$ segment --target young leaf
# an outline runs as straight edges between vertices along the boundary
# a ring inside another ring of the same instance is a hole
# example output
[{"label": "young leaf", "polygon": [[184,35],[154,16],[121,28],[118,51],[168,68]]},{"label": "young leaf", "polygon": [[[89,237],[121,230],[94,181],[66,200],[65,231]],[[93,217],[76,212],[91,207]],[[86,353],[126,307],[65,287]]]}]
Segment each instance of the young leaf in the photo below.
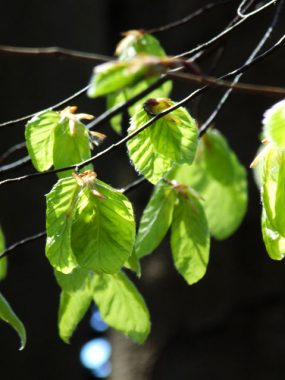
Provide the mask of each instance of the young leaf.
[{"label": "young leaf", "polygon": [[[118,45],[116,53],[122,61],[133,59],[135,57],[140,54],[144,54],[162,58],[166,56],[165,52],[156,38],[149,34],[139,31],[131,31],[126,33],[126,35]],[[160,76],[152,76],[154,77],[145,78],[137,83],[127,87],[122,91],[107,96],[107,107],[109,108],[118,104],[135,96],[147,88],[157,80]],[[128,109],[130,116],[133,116],[136,109],[144,104],[148,98],[159,98],[168,97],[172,88],[172,81],[167,81],[147,95],[138,101]],[[120,133],[121,129],[121,123],[122,119],[121,115],[118,115],[111,120],[111,124],[114,130]]]},{"label": "young leaf", "polygon": [[77,204],[77,208],[71,232],[72,249],[79,265],[83,267],[97,272],[114,273],[118,272],[131,254],[133,247],[135,236],[135,224],[132,206],[126,197],[120,192],[96,179],[95,190],[87,186],[81,194]]},{"label": "young leaf", "polygon": [[[6,277],[7,273],[7,258],[5,257],[0,259],[0,281],[4,279]],[[0,256],[3,251],[4,251],[5,247],[5,238],[2,230],[0,226]]]},{"label": "young leaf", "polygon": [[263,121],[264,138],[277,145],[277,147],[284,149],[285,147],[285,99],[273,105],[270,109],[266,111]]},{"label": "young leaf", "polygon": [[204,210],[198,199],[189,192],[186,194],[181,194],[179,197],[179,203],[175,205],[171,230],[171,247],[174,264],[178,271],[184,278],[188,284],[193,284],[200,280],[204,275],[208,266],[210,243],[210,234],[208,229],[207,220]]},{"label": "young leaf", "polygon": [[35,168],[39,171],[44,171],[49,169],[53,164],[53,154],[54,134],[54,130],[57,125],[59,121],[60,117],[58,113],[50,110],[39,113],[35,116],[28,122],[26,126],[25,133],[26,143],[29,155]]},{"label": "young leaf", "polygon": [[133,58],[137,55],[142,53],[159,57],[163,57],[166,55],[164,50],[157,39],[153,36],[151,34],[145,33],[142,31],[133,30],[125,33],[125,37],[120,41],[116,49],[116,54],[120,60],[128,60]]},{"label": "young leaf", "polygon": [[284,212],[285,202],[285,152],[272,146],[268,149],[264,158],[263,171],[263,175],[262,198],[267,217],[274,230],[275,230],[282,235],[285,236],[285,216]]},{"label": "young leaf", "polygon": [[88,91],[88,97],[94,98],[99,96],[106,95],[133,85],[137,83],[146,76],[156,76],[166,71],[166,66],[160,63],[159,59],[153,56],[145,55],[139,55],[136,57],[127,61],[113,61],[105,63],[95,67],[91,81],[91,86]]},{"label": "young leaf", "polygon": [[64,342],[69,343],[71,336],[79,323],[86,313],[92,301],[94,286],[93,274],[87,271],[80,269],[78,269],[73,273],[66,275],[59,274],[61,284],[63,289],[61,293],[58,321],[59,335]]},{"label": "young leaf", "polygon": [[[198,130],[195,121],[184,108],[178,108],[155,122],[130,140],[128,146],[129,155],[137,170],[143,174],[149,181],[155,184],[163,177],[166,172],[170,170],[173,164],[181,164],[186,163],[191,164],[195,155],[197,144]],[[145,109],[139,109],[131,119],[131,126],[128,131],[130,133],[134,132],[145,124],[152,117],[144,110],[147,109],[153,114],[159,113],[175,104],[170,99],[150,99],[145,105]]]},{"label": "young leaf", "polygon": [[[204,200],[203,204],[211,233],[216,239],[224,239],[231,235],[239,226],[245,214],[247,207],[247,182],[246,171],[239,162],[233,151],[231,150],[222,134],[215,130],[207,131],[206,139],[201,139],[194,164],[190,166],[186,165],[177,168],[170,175],[171,179],[175,179],[179,182],[192,187],[199,192]],[[227,164],[222,162],[227,160]]]},{"label": "young leaf", "polygon": [[[75,164],[85,160],[91,157],[89,138],[88,131],[84,125],[80,122],[72,121],[65,117],[56,127],[54,131],[53,163],[55,168],[59,168]],[[65,171],[57,174],[61,178],[67,177],[71,175],[71,171]],[[92,169],[92,165],[87,168]]]},{"label": "young leaf", "polygon": [[285,254],[285,237],[282,236],[272,227],[264,209],[263,208],[262,217],[262,230],[263,240],[266,247],[266,249],[270,257],[274,260],[281,260],[284,258]]},{"label": "young leaf", "polygon": [[25,347],[26,343],[26,331],[24,325],[14,312],[9,304],[2,294],[0,292],[0,319],[11,325],[19,335],[21,342],[20,350],[21,350]]},{"label": "young leaf", "polygon": [[136,342],[143,343],[147,337],[150,331],[150,319],[148,310],[142,297],[131,281],[122,272],[115,275],[106,275],[108,274],[95,275],[94,300],[98,307],[102,317],[105,322],[112,327],[120,331],[131,338]]},{"label": "young leaf", "polygon": [[71,227],[73,219],[73,215],[77,199],[81,189],[74,178],[65,178],[58,181],[51,191],[47,196],[46,227],[47,232],[46,255],[52,265],[55,269],[64,273],[69,273],[78,265],[73,254],[70,242],[71,236]]},{"label": "young leaf", "polygon": [[155,187],[154,191],[143,213],[137,235],[135,246],[135,250],[136,256],[140,258],[151,253],[160,243],[166,234],[171,224],[174,205],[176,200],[176,193],[170,185],[163,181],[160,181]]}]

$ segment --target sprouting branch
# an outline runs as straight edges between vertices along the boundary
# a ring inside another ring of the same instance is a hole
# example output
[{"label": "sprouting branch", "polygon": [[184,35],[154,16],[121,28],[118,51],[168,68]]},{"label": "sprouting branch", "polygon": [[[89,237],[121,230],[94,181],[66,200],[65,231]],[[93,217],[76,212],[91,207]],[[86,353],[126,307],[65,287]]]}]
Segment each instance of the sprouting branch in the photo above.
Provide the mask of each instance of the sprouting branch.
[{"label": "sprouting branch", "polygon": [[145,32],[150,33],[158,33],[171,30],[180,26],[184,25],[198,17],[211,10],[219,7],[233,2],[235,0],[222,0],[224,1],[209,3],[193,12],[190,14],[178,20],[159,27],[157,27],[145,30]]},{"label": "sprouting branch", "polygon": [[[107,148],[89,159],[76,164],[65,167],[38,173],[33,173],[25,175],[20,177],[7,179],[0,182],[0,186],[1,185],[28,180],[52,174],[70,170],[78,170],[91,163],[116,150],[121,146],[158,120],[164,116],[175,110],[180,107],[186,105],[189,101],[207,91],[211,87],[208,85],[206,85],[196,90],[183,99],[172,106],[159,113],[138,129]],[[285,33],[279,40],[279,41],[270,48],[249,62],[238,68],[218,78],[219,80],[223,80],[232,78],[241,73],[242,73],[263,60],[278,49],[280,49],[285,43]],[[200,131],[201,136],[205,131]]]},{"label": "sprouting branch", "polygon": [[0,54],[4,55],[35,56],[53,56],[70,58],[82,60],[89,60],[99,62],[105,62],[110,60],[113,58],[106,56],[102,55],[93,53],[78,51],[70,49],[59,47],[35,47],[37,48],[29,47],[16,47],[12,46],[0,45]]}]

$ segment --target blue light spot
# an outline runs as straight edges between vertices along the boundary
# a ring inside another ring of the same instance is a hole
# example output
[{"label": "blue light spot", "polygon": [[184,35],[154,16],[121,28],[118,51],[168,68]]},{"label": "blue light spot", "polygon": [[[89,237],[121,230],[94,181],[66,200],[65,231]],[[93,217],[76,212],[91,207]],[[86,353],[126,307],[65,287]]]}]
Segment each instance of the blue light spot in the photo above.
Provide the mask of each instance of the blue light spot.
[{"label": "blue light spot", "polygon": [[95,371],[99,369],[107,363],[111,355],[111,345],[107,339],[103,338],[96,338],[86,343],[82,348],[80,354],[80,358],[82,363],[85,367]]},{"label": "blue light spot", "polygon": [[102,332],[106,331],[108,329],[108,325],[102,320],[99,310],[96,310],[92,315],[90,321],[91,326],[95,331]]},{"label": "blue light spot", "polygon": [[98,378],[104,378],[108,377],[111,373],[112,369],[111,363],[109,361],[102,366],[98,368],[97,369],[92,371],[94,375]]}]

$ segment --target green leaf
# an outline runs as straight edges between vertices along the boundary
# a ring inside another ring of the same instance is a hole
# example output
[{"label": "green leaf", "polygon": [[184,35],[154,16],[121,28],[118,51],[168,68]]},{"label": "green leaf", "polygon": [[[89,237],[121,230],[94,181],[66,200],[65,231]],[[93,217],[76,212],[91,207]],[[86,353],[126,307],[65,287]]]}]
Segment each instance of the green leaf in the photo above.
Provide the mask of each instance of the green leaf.
[{"label": "green leaf", "polygon": [[85,269],[77,267],[71,273],[67,274],[65,274],[61,272],[55,271],[55,275],[57,282],[61,289],[67,292],[74,292],[78,290],[83,287],[85,282],[88,277],[92,277],[93,273]]},{"label": "green leaf", "polygon": [[60,117],[58,113],[50,110],[39,113],[35,116],[28,122],[26,126],[25,133],[26,143],[29,155],[35,168],[39,171],[44,171],[49,169],[53,164],[53,154],[54,134],[54,130],[57,125],[59,121]]},{"label": "green leaf", "polygon": [[[199,142],[199,146],[194,164],[190,166],[184,165],[175,169],[170,178],[175,179],[180,183],[185,184],[192,187],[199,192],[204,200],[204,207],[211,233],[216,239],[224,239],[231,235],[239,226],[245,214],[247,207],[247,177],[246,172],[234,153],[230,148],[222,134],[217,131],[212,130],[207,132],[207,140],[203,139]],[[211,157],[217,166],[214,167],[210,162]],[[222,160],[228,161],[228,164],[222,164]],[[219,138],[220,143],[216,143]],[[207,150],[211,147],[209,152]]]},{"label": "green leaf", "polygon": [[[138,31],[132,31],[127,33],[127,35],[119,44],[117,48],[116,53],[121,61],[132,59],[139,54],[145,54],[161,58],[166,57],[165,51],[164,50],[157,39],[149,34]],[[160,76],[154,76],[152,77],[143,79],[137,83],[127,87],[122,91],[108,95],[107,102],[107,107],[110,108],[135,96],[147,88],[157,80]],[[161,98],[168,97],[172,88],[172,81],[167,81],[154,90],[146,96],[139,100],[128,109],[130,116],[132,116],[138,107],[142,106],[148,98]],[[117,115],[110,121],[113,128],[117,133],[121,133],[122,115]]]},{"label": "green leaf", "polygon": [[[55,168],[60,168],[79,163],[90,158],[91,156],[89,140],[88,130],[82,123],[73,121],[68,119],[69,118],[65,118],[60,122],[59,122],[55,129],[54,134],[53,163]],[[61,178],[67,177],[71,175],[72,171],[66,171],[58,173],[58,176]],[[93,170],[92,165],[88,167],[86,167],[82,170]]]},{"label": "green leaf", "polygon": [[[64,289],[61,293],[58,321],[59,335],[64,342],[69,343],[71,337],[75,329],[86,313],[93,299],[94,283],[93,276],[90,272],[78,269],[75,274],[73,273],[66,275],[60,275],[60,284],[63,280],[63,287]],[[70,277],[64,279],[63,276]],[[77,281],[80,277],[80,283]]]},{"label": "green leaf", "polygon": [[[4,279],[6,279],[5,278],[7,274],[7,259],[5,256],[4,258],[0,258],[0,281]],[[5,247],[5,238],[1,226],[0,228],[0,256],[3,251],[4,251]]]},{"label": "green leaf", "polygon": [[143,213],[137,235],[135,246],[135,250],[137,257],[142,257],[149,254],[155,250],[166,234],[171,224],[172,220],[173,210],[176,199],[176,193],[170,185],[163,181],[160,181],[155,187],[154,191]]},{"label": "green leaf", "polygon": [[263,123],[264,127],[263,128],[264,133],[264,137],[271,142],[275,143],[279,148],[285,148],[285,99],[273,105],[269,110],[267,110],[264,116]]},{"label": "green leaf", "polygon": [[138,54],[142,54],[142,53],[155,56],[161,57],[165,57],[165,51],[161,46],[159,41],[155,37],[150,34],[139,31],[134,30],[126,33],[126,35],[119,43],[116,49],[116,55],[118,55],[120,60],[128,60],[134,58]]},{"label": "green leaf", "polygon": [[141,275],[141,268],[139,260],[136,255],[134,251],[133,251],[131,255],[128,259],[124,265],[124,267],[132,271],[137,274],[138,277],[142,276]]},{"label": "green leaf", "polygon": [[70,242],[71,236],[71,227],[73,219],[73,215],[77,199],[81,189],[73,178],[65,178],[58,181],[51,191],[47,196],[46,226],[47,232],[46,255],[52,265],[55,269],[64,273],[69,273],[78,265],[73,254]]},{"label": "green leaf", "polygon": [[171,244],[172,254],[175,266],[178,271],[184,278],[188,284],[194,284],[202,278],[206,272],[209,258],[210,240],[210,234],[208,229],[207,220],[204,210],[198,199],[189,192],[188,196],[180,195],[179,202],[174,209],[173,220],[171,230]]},{"label": "green leaf", "polygon": [[263,171],[262,199],[266,214],[273,228],[282,235],[285,236],[285,215],[284,211],[285,203],[285,153],[283,150],[277,149],[273,146],[268,148],[264,158]]},{"label": "green leaf", "polygon": [[9,304],[2,294],[0,292],[0,319],[11,325],[19,335],[21,341],[21,345],[20,350],[24,349],[24,348],[26,344],[26,331],[24,325],[14,312]]},{"label": "green leaf", "polygon": [[101,198],[89,188],[85,188],[81,194],[78,203],[71,234],[72,246],[73,251],[79,265],[83,267],[97,272],[114,273],[119,271],[131,254],[133,247],[135,236],[135,225],[132,207],[127,198],[120,192],[96,179],[96,190],[101,194]]},{"label": "green leaf", "polygon": [[150,57],[139,57],[129,61],[113,61],[102,64],[95,67],[91,81],[91,86],[88,91],[88,96],[92,98],[108,94],[132,85],[140,81],[144,76],[147,73],[152,69],[153,64],[148,62]]},{"label": "green leaf", "polygon": [[[129,155],[137,170],[141,173],[151,182],[155,184],[169,171],[174,164],[192,163],[195,155],[197,144],[198,130],[195,121],[184,108],[179,108],[158,120],[130,140],[128,144]],[[131,119],[131,126],[128,131],[130,134],[137,130],[150,120],[151,116],[143,109],[139,109]],[[149,106],[151,112],[156,114],[176,104],[168,99],[150,99],[147,106]]]},{"label": "green leaf", "polygon": [[267,251],[270,257],[274,260],[281,260],[284,258],[285,254],[285,237],[281,236],[277,231],[275,231],[267,217],[266,214],[265,210],[263,210],[262,215],[262,230],[263,240],[265,244],[266,248]]},{"label": "green leaf", "polygon": [[150,319],[148,310],[142,297],[131,281],[122,272],[115,275],[109,275],[103,274],[95,276],[94,300],[98,307],[103,320],[112,327],[120,331],[131,338],[136,342],[143,343],[149,334],[150,330]]}]

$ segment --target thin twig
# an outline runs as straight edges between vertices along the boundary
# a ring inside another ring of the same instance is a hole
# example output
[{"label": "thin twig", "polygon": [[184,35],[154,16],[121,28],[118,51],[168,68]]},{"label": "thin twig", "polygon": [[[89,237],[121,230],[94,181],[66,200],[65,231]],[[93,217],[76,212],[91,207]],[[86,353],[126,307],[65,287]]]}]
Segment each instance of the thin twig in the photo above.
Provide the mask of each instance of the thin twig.
[{"label": "thin twig", "polygon": [[[174,105],[159,113],[135,131],[126,136],[117,142],[111,145],[107,148],[89,159],[76,164],[60,168],[38,173],[33,173],[25,175],[20,177],[7,179],[0,182],[0,186],[11,183],[18,182],[25,180],[29,180],[35,178],[70,170],[78,170],[95,161],[116,150],[121,146],[140,133],[155,122],[164,116],[186,104],[195,97],[200,95],[210,88],[209,84],[202,87],[196,90],[180,101]],[[218,78],[220,80],[229,79],[247,70],[256,64],[260,62],[266,58],[266,57],[282,47],[285,43],[285,33],[274,45],[263,53],[258,56],[250,62]]]},{"label": "thin twig", "polygon": [[235,0],[222,0],[224,1],[209,3],[193,12],[186,16],[178,20],[159,27],[157,27],[145,30],[144,31],[148,33],[158,33],[171,30],[175,28],[183,25],[191,21],[201,15],[212,9],[220,7],[220,6],[228,4],[234,1]]},{"label": "thin twig", "polygon": [[194,82],[195,83],[208,84],[213,87],[223,87],[242,92],[259,95],[264,95],[280,97],[285,97],[285,88],[272,86],[259,85],[244,83],[235,83],[227,81],[222,80],[218,80],[217,78],[210,76],[198,76],[193,74],[183,73],[169,73],[168,76],[174,79],[180,79],[184,81]]},{"label": "thin twig", "polygon": [[26,147],[26,143],[25,142],[21,142],[19,143],[14,145],[4,152],[0,157],[0,163],[4,162],[8,157],[14,153],[19,150],[21,150]]},{"label": "thin twig", "polygon": [[261,14],[263,10],[264,10],[270,5],[272,5],[272,3],[265,8],[263,7],[257,10],[258,11],[252,14],[250,13],[235,23],[229,26],[221,32],[206,42],[202,44],[201,44],[194,48],[190,50],[180,54],[175,57],[178,58],[186,56],[191,56],[195,54],[200,51],[209,47],[228,34],[234,30],[243,23],[252,17],[256,15],[257,15]]},{"label": "thin twig", "polygon": [[[279,4],[277,9],[275,13],[271,24],[254,50],[250,55],[246,62],[246,63],[250,63],[256,56],[270,37],[278,21],[282,7],[284,3],[284,0],[282,0]],[[230,88],[230,89],[226,91],[212,113],[206,121],[202,125],[200,129],[200,134],[204,134],[216,118],[228,99],[233,89],[234,88]],[[236,86],[243,74],[242,72],[236,76],[232,82],[233,85]]]},{"label": "thin twig", "polygon": [[31,161],[31,160],[29,156],[24,156],[24,157],[11,163],[4,165],[0,166],[0,174],[6,173],[15,169],[16,168],[22,167],[24,166]]},{"label": "thin twig", "polygon": [[278,1],[276,0],[272,0],[270,1],[266,4],[262,6],[261,6],[255,10],[246,14],[245,15],[242,11],[242,8],[246,2],[248,0],[243,0],[241,4],[239,6],[237,10],[237,15],[238,13],[239,17],[244,18],[251,16],[268,7],[272,5]]},{"label": "thin twig", "polygon": [[53,105],[42,110],[25,116],[12,120],[7,121],[2,123],[0,123],[0,128],[18,124],[19,123],[26,121],[30,119],[38,113],[50,110],[54,110],[57,109],[82,95],[88,90],[91,85],[89,84],[67,98]]},{"label": "thin twig", "polygon": [[15,243],[8,247],[2,252],[0,256],[0,260],[8,255],[17,248],[21,246],[23,246],[31,242],[39,239],[46,236],[46,231],[42,231],[42,232],[36,234],[25,238]]},{"label": "thin twig", "polygon": [[141,177],[139,178],[133,182],[129,184],[120,190],[122,193],[127,194],[132,191],[139,187],[141,184],[147,182],[146,178],[145,177]]},{"label": "thin twig", "polygon": [[0,54],[5,55],[10,55],[31,56],[29,55],[36,56],[53,56],[70,58],[84,60],[89,60],[99,62],[105,62],[110,60],[113,58],[106,56],[102,55],[93,53],[78,51],[70,49],[59,47],[35,47],[37,48],[29,47],[17,47],[4,45],[0,45]]}]

